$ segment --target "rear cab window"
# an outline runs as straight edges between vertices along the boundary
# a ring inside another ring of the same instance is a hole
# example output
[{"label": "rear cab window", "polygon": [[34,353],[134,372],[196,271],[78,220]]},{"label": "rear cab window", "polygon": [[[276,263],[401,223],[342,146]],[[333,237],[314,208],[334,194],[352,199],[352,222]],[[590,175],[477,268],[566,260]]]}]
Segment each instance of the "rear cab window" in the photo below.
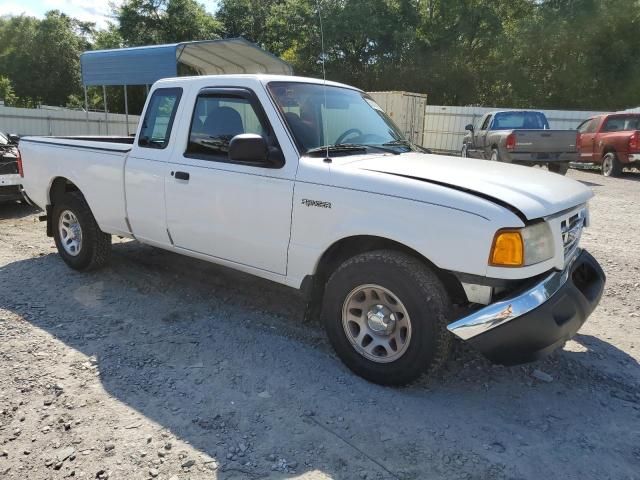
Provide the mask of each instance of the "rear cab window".
[{"label": "rear cab window", "polygon": [[523,129],[541,130],[544,129],[549,129],[549,124],[544,114],[540,112],[535,112],[516,111],[512,112],[503,112],[497,113],[494,117],[491,129],[496,130]]},{"label": "rear cab window", "polygon": [[605,122],[602,129],[603,132],[628,131],[634,131],[640,129],[640,116],[621,116],[609,117]]},{"label": "rear cab window", "polygon": [[170,140],[171,132],[177,109],[182,93],[182,88],[160,88],[155,90],[148,104],[138,141],[139,147],[148,148],[162,149],[166,148]]}]

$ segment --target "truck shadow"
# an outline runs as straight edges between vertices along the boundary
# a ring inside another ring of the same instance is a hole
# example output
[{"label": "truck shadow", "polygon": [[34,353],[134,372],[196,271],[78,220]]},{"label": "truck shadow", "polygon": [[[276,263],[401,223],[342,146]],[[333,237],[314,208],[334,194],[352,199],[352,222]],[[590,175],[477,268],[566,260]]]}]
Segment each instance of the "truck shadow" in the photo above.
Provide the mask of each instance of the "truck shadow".
[{"label": "truck shadow", "polygon": [[[624,421],[624,411],[598,416],[602,402],[624,401],[609,395],[611,389],[633,396],[628,387],[597,376],[579,365],[573,353],[557,355],[532,367],[496,368],[466,348],[459,348],[439,378],[401,389],[381,388],[352,375],[334,356],[319,325],[303,324],[304,302],[293,290],[237,272],[130,242],[115,244],[112,266],[93,274],[72,273],[55,254],[14,262],[0,269],[0,306],[20,315],[36,327],[84,355],[95,358],[101,383],[108,394],[219,462],[218,478],[293,478],[305,472],[320,472],[332,478],[352,478],[359,472],[369,472],[371,478],[529,478],[548,473],[549,477],[598,473],[622,477],[633,469],[622,459],[614,467],[601,461],[601,455],[621,458],[616,451],[631,449],[624,441],[610,442]],[[564,454],[548,440],[551,433],[568,445],[588,438],[589,447],[598,450],[600,458],[585,455],[581,462],[561,462]],[[251,465],[243,467],[244,458],[227,459],[230,446],[246,442]],[[530,376],[532,368],[541,368],[555,379],[545,384]],[[622,355],[615,347],[602,341],[598,348],[606,354]],[[296,463],[294,468],[275,466],[271,455]],[[517,451],[531,454],[514,466]],[[580,405],[581,411],[567,414],[567,405]],[[584,384],[595,386],[591,395],[585,397]],[[535,460],[541,456],[549,459],[545,467]]]},{"label": "truck shadow", "polygon": [[[640,170],[636,169],[625,169],[621,175],[621,176],[611,179],[612,178],[603,177],[600,169],[595,168],[591,169],[587,168],[588,169],[576,169],[575,171],[582,172],[593,176],[594,180],[599,177],[602,178],[607,178],[607,180],[628,181],[633,181],[637,182],[640,181]],[[579,179],[575,179],[586,185],[592,187],[598,187],[603,185],[600,183],[593,183],[589,181],[584,181]]]},{"label": "truck shadow", "polygon": [[7,219],[17,219],[26,217],[32,215],[39,210],[25,203],[11,202],[0,202],[0,220]]}]

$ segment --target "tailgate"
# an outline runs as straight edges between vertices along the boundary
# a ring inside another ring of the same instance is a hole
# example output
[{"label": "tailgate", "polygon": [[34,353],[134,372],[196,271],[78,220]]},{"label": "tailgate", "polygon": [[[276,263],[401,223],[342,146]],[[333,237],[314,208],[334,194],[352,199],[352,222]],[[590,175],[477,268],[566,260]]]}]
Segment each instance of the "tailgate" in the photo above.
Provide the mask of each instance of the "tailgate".
[{"label": "tailgate", "polygon": [[518,153],[535,153],[539,154],[554,153],[572,153],[576,151],[576,131],[570,130],[513,130],[516,137],[516,143],[513,152]]}]

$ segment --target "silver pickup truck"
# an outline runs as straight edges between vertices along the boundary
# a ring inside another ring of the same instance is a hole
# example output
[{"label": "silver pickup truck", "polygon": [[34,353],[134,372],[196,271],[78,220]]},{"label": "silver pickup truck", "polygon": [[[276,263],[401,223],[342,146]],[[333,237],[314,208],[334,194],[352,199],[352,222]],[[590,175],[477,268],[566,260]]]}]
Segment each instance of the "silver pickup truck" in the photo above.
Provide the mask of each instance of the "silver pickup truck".
[{"label": "silver pickup truck", "polygon": [[535,111],[498,111],[486,113],[475,126],[471,123],[464,128],[470,132],[465,135],[461,152],[461,156],[518,164],[547,166],[550,171],[564,175],[568,170],[570,162],[576,160],[576,130],[551,130],[547,119],[544,113]]}]

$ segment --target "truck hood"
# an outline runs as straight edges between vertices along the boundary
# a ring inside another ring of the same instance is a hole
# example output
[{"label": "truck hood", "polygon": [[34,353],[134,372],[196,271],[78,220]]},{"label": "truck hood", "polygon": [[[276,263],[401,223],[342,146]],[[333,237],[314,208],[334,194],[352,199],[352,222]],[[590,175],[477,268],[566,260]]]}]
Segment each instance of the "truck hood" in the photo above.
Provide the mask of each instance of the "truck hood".
[{"label": "truck hood", "polygon": [[408,153],[399,155],[363,156],[348,162],[348,166],[375,172],[403,177],[414,180],[433,183],[468,192],[488,199],[500,204],[506,204],[521,213],[528,220],[542,218],[584,203],[593,196],[591,190],[579,182],[540,168],[521,166],[467,158],[416,153]]}]

